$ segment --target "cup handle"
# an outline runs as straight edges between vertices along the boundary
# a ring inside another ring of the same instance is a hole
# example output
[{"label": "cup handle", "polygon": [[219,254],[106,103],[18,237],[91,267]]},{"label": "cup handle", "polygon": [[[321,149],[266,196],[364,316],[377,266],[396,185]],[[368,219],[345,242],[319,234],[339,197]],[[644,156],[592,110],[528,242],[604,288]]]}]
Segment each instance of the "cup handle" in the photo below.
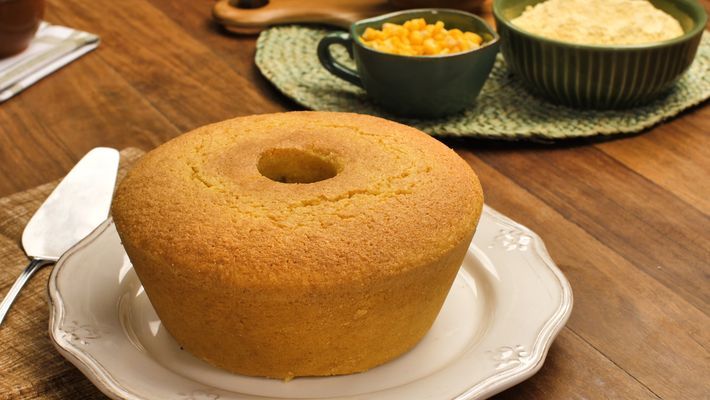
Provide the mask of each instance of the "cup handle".
[{"label": "cup handle", "polygon": [[330,46],[334,44],[339,44],[344,46],[352,58],[353,52],[353,41],[349,34],[345,32],[333,32],[328,34],[320,40],[317,51],[319,60],[323,67],[331,73],[336,76],[360,87],[363,87],[361,80],[356,71],[335,60],[330,51]]}]

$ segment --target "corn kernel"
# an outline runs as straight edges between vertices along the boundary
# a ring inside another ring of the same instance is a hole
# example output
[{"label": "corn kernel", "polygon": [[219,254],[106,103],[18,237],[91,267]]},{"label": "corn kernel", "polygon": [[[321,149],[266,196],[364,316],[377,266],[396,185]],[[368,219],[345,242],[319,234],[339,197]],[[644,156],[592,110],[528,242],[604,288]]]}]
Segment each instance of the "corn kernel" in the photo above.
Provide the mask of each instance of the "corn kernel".
[{"label": "corn kernel", "polygon": [[386,34],[392,34],[398,25],[391,23],[384,23],[382,27],[382,32]]},{"label": "corn kernel", "polygon": [[440,46],[439,45],[434,39],[430,38],[424,41],[423,46],[424,50],[424,54],[429,55],[433,55],[438,54],[440,50]]},{"label": "corn kernel", "polygon": [[465,32],[464,35],[465,38],[469,40],[469,41],[479,45],[482,43],[482,39],[481,36],[477,35],[476,33],[470,32]]},{"label": "corn kernel", "polygon": [[423,42],[424,38],[421,32],[419,31],[412,31],[409,37],[410,43],[415,44],[420,44]]},{"label": "corn kernel", "polygon": [[444,38],[443,38],[442,42],[444,47],[451,48],[455,47],[459,45],[459,41],[453,37],[452,36],[448,36]]},{"label": "corn kernel", "polygon": [[362,36],[363,40],[371,41],[377,39],[380,33],[380,31],[367,27]]},{"label": "corn kernel", "polygon": [[457,28],[447,30],[443,21],[437,21],[433,24],[427,24],[423,18],[417,18],[405,22],[401,25],[390,23],[384,23],[381,30],[368,27],[363,33],[360,39],[364,45],[379,51],[402,55],[410,55],[414,56],[452,54],[477,48],[483,43],[482,37],[472,32],[464,32]]}]

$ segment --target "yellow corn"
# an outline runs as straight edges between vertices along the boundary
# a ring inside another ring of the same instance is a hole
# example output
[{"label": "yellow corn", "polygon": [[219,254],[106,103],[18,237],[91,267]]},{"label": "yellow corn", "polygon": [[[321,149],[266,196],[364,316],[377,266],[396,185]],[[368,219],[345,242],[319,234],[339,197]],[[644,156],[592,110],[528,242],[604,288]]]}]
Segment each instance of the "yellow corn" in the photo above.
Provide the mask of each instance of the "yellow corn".
[{"label": "yellow corn", "polygon": [[384,23],[381,30],[368,27],[363,33],[360,39],[365,46],[384,52],[403,55],[433,55],[452,54],[478,48],[483,42],[481,36],[472,32],[464,32],[456,28],[447,30],[442,21],[437,21],[433,24],[427,24],[423,18],[417,18],[405,22],[401,25],[390,23]]},{"label": "yellow corn", "polygon": [[481,36],[477,35],[476,33],[470,32],[466,32],[462,35],[470,42],[479,45],[483,42]]}]

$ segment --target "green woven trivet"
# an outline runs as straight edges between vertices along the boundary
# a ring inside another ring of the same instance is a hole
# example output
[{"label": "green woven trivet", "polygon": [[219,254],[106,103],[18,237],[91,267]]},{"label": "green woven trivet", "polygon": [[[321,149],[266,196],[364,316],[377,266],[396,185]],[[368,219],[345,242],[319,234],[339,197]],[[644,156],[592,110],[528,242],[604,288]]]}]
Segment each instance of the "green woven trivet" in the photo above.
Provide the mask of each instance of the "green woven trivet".
[{"label": "green woven trivet", "polygon": [[[517,79],[508,72],[501,55],[474,106],[460,113],[440,119],[411,119],[394,116],[381,109],[370,101],[362,89],[337,78],[329,73],[320,64],[316,54],[317,42],[330,30],[309,26],[290,25],[271,28],[261,33],[257,42],[256,63],[263,74],[283,93],[305,107],[316,110],[354,112],[381,116],[410,125],[436,136],[488,138],[493,139],[521,139],[554,140],[601,135],[627,134],[641,131],[704,101],[710,97],[710,35],[704,34],[694,63],[673,89],[664,97],[646,106],[620,111],[579,110],[555,105],[528,93]],[[343,47],[333,46],[334,56],[343,63],[354,66]]]}]

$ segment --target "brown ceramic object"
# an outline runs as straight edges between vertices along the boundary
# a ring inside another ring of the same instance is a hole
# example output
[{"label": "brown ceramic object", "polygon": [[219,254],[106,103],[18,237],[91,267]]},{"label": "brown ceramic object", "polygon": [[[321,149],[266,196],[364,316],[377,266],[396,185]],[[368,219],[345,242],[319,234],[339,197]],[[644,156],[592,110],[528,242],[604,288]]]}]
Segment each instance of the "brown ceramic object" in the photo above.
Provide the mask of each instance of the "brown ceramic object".
[{"label": "brown ceramic object", "polygon": [[10,56],[18,53],[26,49],[34,36],[38,28],[44,13],[45,0],[0,0],[0,58]]}]

